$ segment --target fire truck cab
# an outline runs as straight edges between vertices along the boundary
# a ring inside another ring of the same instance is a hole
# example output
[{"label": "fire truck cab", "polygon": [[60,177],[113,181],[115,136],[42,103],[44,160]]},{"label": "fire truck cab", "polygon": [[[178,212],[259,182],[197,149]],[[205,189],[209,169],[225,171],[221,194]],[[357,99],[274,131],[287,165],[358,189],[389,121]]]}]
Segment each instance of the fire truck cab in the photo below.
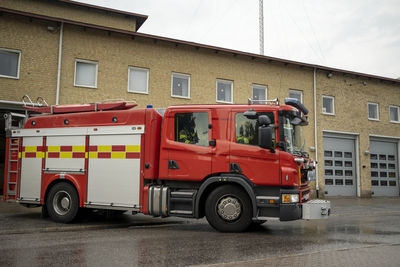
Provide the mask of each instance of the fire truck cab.
[{"label": "fire truck cab", "polygon": [[30,117],[23,128],[8,129],[7,134],[4,194],[4,201],[16,201],[27,206],[42,206],[55,221],[67,223],[75,219],[80,208],[105,209],[138,212],[154,216],[176,216],[194,218],[206,217],[209,223],[219,231],[231,232],[244,231],[251,223],[261,223],[268,220],[279,220],[284,221],[302,219],[327,218],[330,211],[330,203],[326,201],[311,201],[309,183],[314,177],[315,162],[306,153],[302,127],[308,124],[307,109],[295,99],[285,99],[285,105],[280,105],[278,100],[255,104],[250,100],[248,105],[195,105],[173,106],[161,111],[151,107],[138,109],[122,101],[115,105],[95,104],[26,108],[43,114]]}]

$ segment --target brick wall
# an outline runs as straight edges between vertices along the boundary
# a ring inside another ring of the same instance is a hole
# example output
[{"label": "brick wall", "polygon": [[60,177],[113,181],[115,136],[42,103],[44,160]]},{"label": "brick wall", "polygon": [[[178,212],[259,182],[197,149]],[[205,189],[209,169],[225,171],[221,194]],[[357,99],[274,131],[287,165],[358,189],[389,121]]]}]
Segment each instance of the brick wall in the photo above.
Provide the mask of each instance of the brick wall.
[{"label": "brick wall", "polygon": [[33,0],[2,0],[0,3],[0,7],[2,7],[17,10],[46,16],[66,19],[91,24],[126,30],[132,31],[136,31],[136,19],[132,17],[127,17],[121,14],[117,14],[110,12],[83,7],[57,1],[39,0],[31,1]]}]

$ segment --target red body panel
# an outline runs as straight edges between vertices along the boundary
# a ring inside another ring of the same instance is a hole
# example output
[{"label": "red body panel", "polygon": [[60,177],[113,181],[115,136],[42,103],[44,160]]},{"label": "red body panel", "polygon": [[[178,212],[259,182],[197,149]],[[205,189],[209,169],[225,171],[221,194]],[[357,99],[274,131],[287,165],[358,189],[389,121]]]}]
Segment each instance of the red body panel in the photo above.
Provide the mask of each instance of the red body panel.
[{"label": "red body panel", "polygon": [[144,151],[145,151],[144,156],[144,164],[148,164],[148,168],[144,166],[144,179],[154,179],[158,178],[159,166],[159,156],[160,148],[161,132],[162,118],[160,114],[153,109],[146,109],[145,118],[145,128]]}]

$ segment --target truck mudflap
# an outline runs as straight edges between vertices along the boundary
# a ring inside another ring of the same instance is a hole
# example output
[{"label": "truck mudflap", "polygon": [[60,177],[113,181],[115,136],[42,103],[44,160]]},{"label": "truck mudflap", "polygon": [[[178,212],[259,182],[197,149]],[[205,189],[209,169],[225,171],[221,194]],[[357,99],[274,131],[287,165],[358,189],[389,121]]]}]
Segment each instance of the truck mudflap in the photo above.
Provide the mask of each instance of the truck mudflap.
[{"label": "truck mudflap", "polygon": [[308,220],[315,219],[326,219],[329,217],[331,209],[330,201],[317,199],[315,199],[302,204],[302,219]]}]

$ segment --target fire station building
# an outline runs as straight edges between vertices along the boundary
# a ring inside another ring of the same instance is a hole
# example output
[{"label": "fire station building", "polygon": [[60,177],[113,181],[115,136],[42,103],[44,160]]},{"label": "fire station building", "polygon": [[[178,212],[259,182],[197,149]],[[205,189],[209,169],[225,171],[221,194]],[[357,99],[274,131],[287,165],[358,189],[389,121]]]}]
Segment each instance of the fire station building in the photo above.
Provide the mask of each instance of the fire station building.
[{"label": "fire station building", "polygon": [[[305,129],[307,153],[318,161],[316,189],[320,196],[355,196],[360,197],[399,196],[400,106],[400,80],[292,61],[206,45],[151,35],[137,32],[148,16],[64,0],[1,0],[0,5],[0,85],[0,185],[3,187],[5,150],[4,114],[11,112],[24,114],[22,97],[27,94],[34,104],[38,101],[43,104],[42,97],[49,105],[100,102],[107,99],[135,100],[141,108],[149,104],[157,108],[181,104],[247,103],[248,98],[260,100],[290,97],[298,98],[309,110],[309,125]],[[23,101],[29,102],[26,96]]]}]

